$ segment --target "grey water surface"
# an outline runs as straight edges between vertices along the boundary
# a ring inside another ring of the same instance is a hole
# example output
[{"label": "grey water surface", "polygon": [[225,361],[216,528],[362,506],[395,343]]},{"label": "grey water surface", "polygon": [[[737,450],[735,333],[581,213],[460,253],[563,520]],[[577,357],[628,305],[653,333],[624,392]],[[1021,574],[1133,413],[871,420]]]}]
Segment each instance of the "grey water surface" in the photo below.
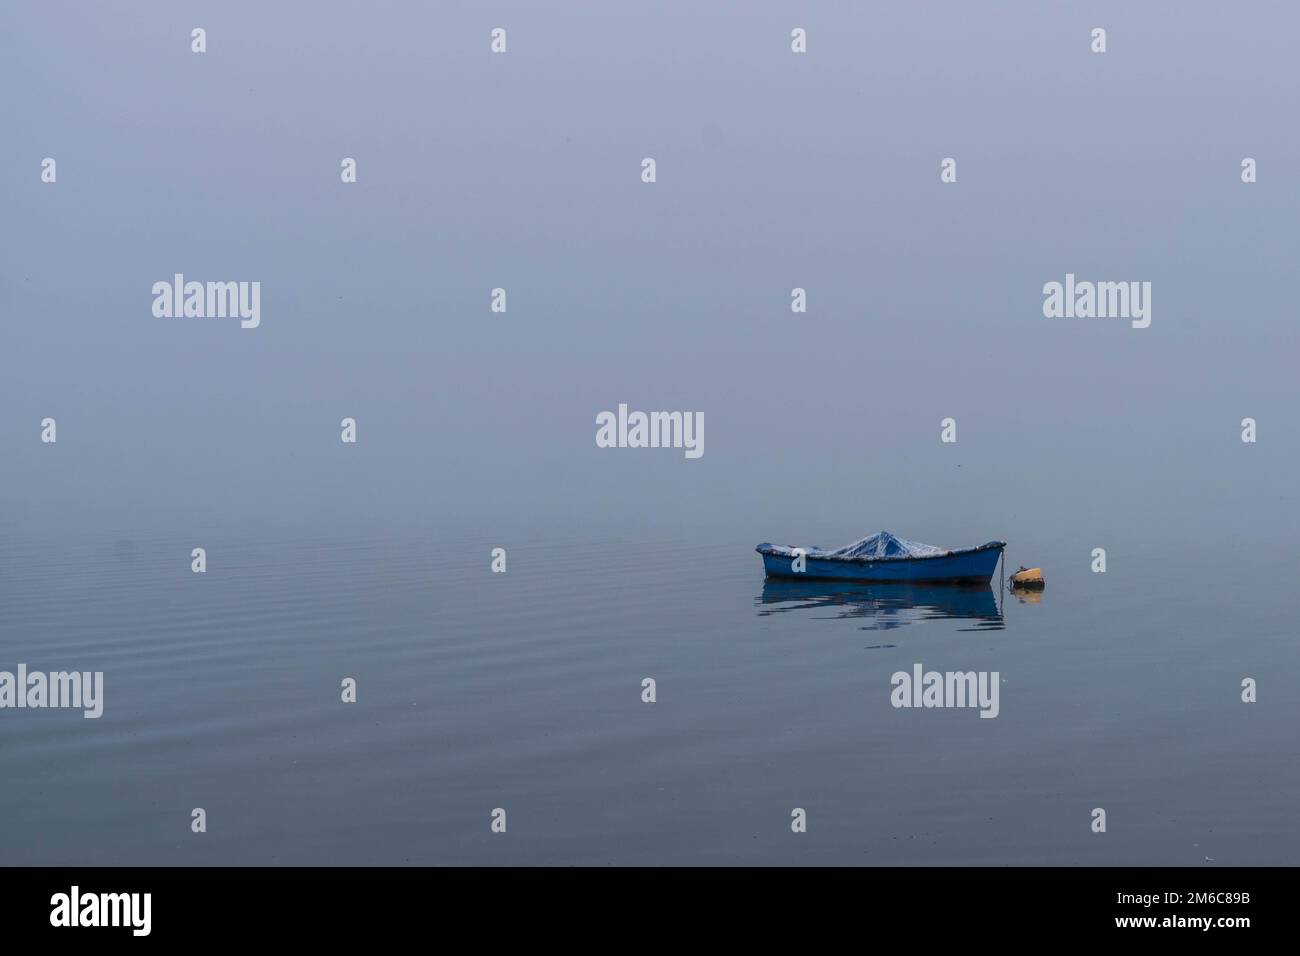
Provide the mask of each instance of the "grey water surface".
[{"label": "grey water surface", "polygon": [[[924,588],[909,598],[829,583],[763,584],[760,559],[743,542],[549,541],[512,547],[506,574],[489,573],[486,543],[437,550],[416,539],[270,538],[209,541],[210,570],[192,574],[180,538],[31,542],[9,539],[0,553],[5,660],[51,671],[71,666],[105,671],[105,716],[89,721],[75,711],[9,711],[0,716],[2,862],[14,864],[1131,864],[1290,863],[1297,849],[1289,814],[1300,779],[1292,687],[1300,658],[1276,611],[1283,596],[1254,586],[1262,556],[1208,585],[1190,556],[1139,580],[1046,552],[1049,585],[1037,604],[991,589]],[[942,670],[998,670],[1001,712],[893,709],[889,675],[917,663]],[[1260,704],[1241,703],[1237,683],[1247,673],[1261,680]],[[208,833],[190,833],[191,808],[207,810]],[[1090,832],[1091,809],[1107,809],[1108,833]],[[340,702],[342,677],[358,680],[357,703]],[[792,808],[808,811],[808,833],[790,832]],[[641,702],[641,678],[656,678],[657,703]],[[490,812],[507,810],[507,833],[490,833]]]}]

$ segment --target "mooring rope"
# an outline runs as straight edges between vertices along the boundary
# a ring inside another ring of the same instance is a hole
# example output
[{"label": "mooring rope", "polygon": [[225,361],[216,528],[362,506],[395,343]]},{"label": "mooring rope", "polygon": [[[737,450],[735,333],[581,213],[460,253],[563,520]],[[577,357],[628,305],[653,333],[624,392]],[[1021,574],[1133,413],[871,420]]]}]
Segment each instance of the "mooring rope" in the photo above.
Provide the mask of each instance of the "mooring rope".
[{"label": "mooring rope", "polygon": [[1000,562],[1000,577],[999,600],[999,613],[1002,614],[1002,607],[1005,597],[1005,545],[1001,551]]}]

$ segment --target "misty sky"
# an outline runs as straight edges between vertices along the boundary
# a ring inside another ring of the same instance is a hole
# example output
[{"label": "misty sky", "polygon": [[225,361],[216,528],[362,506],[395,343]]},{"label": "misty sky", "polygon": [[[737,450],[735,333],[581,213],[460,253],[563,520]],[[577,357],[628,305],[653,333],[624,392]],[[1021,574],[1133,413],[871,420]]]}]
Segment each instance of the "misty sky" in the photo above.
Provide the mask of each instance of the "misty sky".
[{"label": "misty sky", "polygon": [[[1282,538],[1296,532],[1296,295],[1300,74],[1293,48],[1300,16],[1294,3],[1033,3],[992,4],[188,3],[6,4],[0,15],[0,199],[0,532],[273,529],[411,530],[435,538],[675,534],[837,545],[880,529],[949,546],[1053,536]],[[180,271],[189,279],[261,281],[261,327],[244,331],[235,320],[155,319],[150,286]],[[1152,282],[1152,327],[1136,331],[1121,319],[1044,319],[1041,287],[1070,271],[1081,279]],[[618,406],[704,412],[706,452],[597,449],[595,415]],[[344,416],[358,420],[358,445],[338,441]],[[488,52],[494,26],[507,28],[509,53]],[[808,289],[808,314],[790,313],[792,287]],[[57,418],[58,444],[40,443],[39,421]],[[939,421],[957,419],[958,444],[940,444]],[[507,288],[508,313],[489,312],[490,289]],[[1108,29],[1108,53],[1089,52],[1092,27]],[[808,30],[808,54],[790,53],[792,27]],[[1258,444],[1239,441],[1244,416],[1259,420]],[[957,158],[958,183],[940,184],[939,162]],[[340,183],[341,158],[357,158],[358,183]],[[1244,156],[1258,160],[1259,182],[1239,181]],[[207,29],[208,53],[189,52],[194,26]],[[639,181],[644,156],[658,160],[658,183]],[[42,158],[56,158],[58,183],[40,182]]]}]

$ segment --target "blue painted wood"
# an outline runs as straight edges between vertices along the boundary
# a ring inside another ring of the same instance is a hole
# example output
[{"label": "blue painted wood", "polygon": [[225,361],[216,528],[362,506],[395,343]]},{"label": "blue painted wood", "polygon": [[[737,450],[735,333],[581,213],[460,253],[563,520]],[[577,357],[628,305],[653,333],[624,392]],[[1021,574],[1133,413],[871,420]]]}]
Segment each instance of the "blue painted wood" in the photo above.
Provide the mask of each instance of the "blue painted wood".
[{"label": "blue painted wood", "polygon": [[1006,542],[991,542],[979,547],[955,550],[939,556],[911,558],[843,558],[805,557],[806,571],[797,573],[793,569],[794,559],[755,548],[763,558],[765,572],[769,577],[803,579],[896,582],[903,581],[950,582],[990,582]]}]

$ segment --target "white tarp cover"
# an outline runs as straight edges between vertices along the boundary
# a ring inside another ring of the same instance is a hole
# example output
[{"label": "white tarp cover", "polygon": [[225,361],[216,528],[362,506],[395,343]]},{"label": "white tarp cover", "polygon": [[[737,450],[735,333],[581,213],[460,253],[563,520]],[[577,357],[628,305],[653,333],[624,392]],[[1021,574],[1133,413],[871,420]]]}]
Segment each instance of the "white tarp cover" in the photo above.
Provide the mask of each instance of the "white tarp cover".
[{"label": "white tarp cover", "polygon": [[[885,530],[835,550],[825,550],[814,546],[804,549],[808,557],[835,558],[912,558],[948,554],[948,549],[900,538]],[[773,545],[760,545],[759,549],[769,549],[778,554],[794,556],[793,548]]]}]

